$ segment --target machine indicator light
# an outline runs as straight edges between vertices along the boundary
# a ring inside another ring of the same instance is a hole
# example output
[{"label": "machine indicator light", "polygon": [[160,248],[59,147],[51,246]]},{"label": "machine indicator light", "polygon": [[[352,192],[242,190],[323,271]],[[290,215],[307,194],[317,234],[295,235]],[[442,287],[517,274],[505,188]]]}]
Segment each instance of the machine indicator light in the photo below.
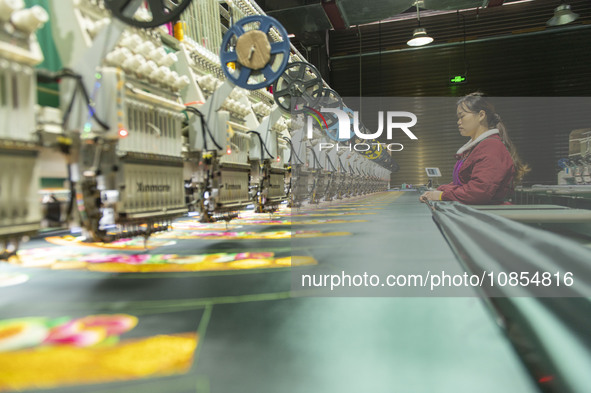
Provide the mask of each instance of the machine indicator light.
[{"label": "machine indicator light", "polygon": [[86,122],[88,123],[85,123],[84,127],[84,131],[86,132],[90,132],[92,128],[92,124],[90,122]]},{"label": "machine indicator light", "polygon": [[546,383],[551,381],[555,378],[552,376],[546,376],[539,378],[538,382],[541,383]]},{"label": "machine indicator light", "polygon": [[466,83],[467,79],[465,76],[461,75],[457,75],[450,78],[450,82],[451,84]]},{"label": "machine indicator light", "polygon": [[232,151],[230,147],[231,146],[227,146],[226,154],[227,153],[229,156],[232,152]]},{"label": "machine indicator light", "polygon": [[119,135],[122,139],[123,138],[127,137],[129,133],[128,132],[126,129],[121,128],[119,131]]}]

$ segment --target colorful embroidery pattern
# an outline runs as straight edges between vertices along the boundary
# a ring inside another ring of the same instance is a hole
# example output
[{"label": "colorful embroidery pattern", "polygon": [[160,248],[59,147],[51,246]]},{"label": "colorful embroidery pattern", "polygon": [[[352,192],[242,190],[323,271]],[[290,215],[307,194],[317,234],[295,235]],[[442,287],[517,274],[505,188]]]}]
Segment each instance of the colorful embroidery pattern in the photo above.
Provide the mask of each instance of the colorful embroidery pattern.
[{"label": "colorful embroidery pattern", "polygon": [[174,231],[157,234],[156,237],[162,239],[209,239],[213,240],[228,239],[247,239],[270,240],[282,240],[294,238],[318,238],[323,237],[346,236],[353,235],[349,232],[332,232],[310,231],[283,231],[261,232],[189,232]]},{"label": "colorful embroidery pattern", "polygon": [[[167,241],[164,239],[194,240],[192,239],[226,240],[230,239],[237,240],[249,239],[266,240],[282,240],[294,238],[313,238],[343,236],[349,236],[353,234],[349,232],[297,231],[241,232],[226,231],[204,232],[188,232],[185,230],[171,230],[173,231],[163,232],[154,235],[150,238],[148,249],[153,249],[159,246],[177,244],[173,241]],[[82,238],[77,238],[70,236],[62,237],[48,237],[45,240],[52,244],[59,245],[65,245],[82,246],[106,249],[137,250],[143,250],[143,248],[131,245],[127,246],[120,242],[113,246],[107,243],[84,243]],[[129,244],[138,239],[123,239],[130,240]]]},{"label": "colorful embroidery pattern", "polygon": [[353,207],[348,207],[345,206],[341,207],[337,207],[325,208],[310,210],[310,212],[320,212],[345,211],[349,211],[368,210],[382,210],[385,208],[381,207],[374,207],[370,206],[364,207],[365,206]]},{"label": "colorful embroidery pattern", "polygon": [[356,213],[342,212],[336,213],[330,212],[326,213],[306,212],[299,212],[301,213],[287,214],[286,213],[285,217],[326,217],[347,216],[370,215],[377,214],[375,213],[360,213],[354,212]]},{"label": "colorful embroidery pattern", "polygon": [[194,255],[162,254],[133,254],[77,253],[57,248],[39,248],[19,251],[18,256],[11,258],[9,262],[26,267],[42,267],[54,269],[73,269],[106,272],[131,273],[156,272],[199,271],[220,271],[271,268],[285,268],[293,266],[318,264],[314,258],[305,256],[277,257],[271,252],[221,253]]},{"label": "colorful embroidery pattern", "polygon": [[173,245],[176,243],[172,241],[156,240],[153,236],[148,239],[147,244],[142,237],[120,239],[110,243],[94,242],[85,242],[83,237],[66,236],[60,237],[55,236],[45,238],[49,243],[57,245],[94,247],[98,248],[120,250],[139,250],[152,249],[163,246]]},{"label": "colorful embroidery pattern", "polygon": [[[273,226],[282,225],[312,225],[335,224],[346,224],[366,222],[369,220],[361,220],[355,219],[351,220],[335,219],[319,219],[301,220],[293,221],[289,219],[265,220],[253,220],[237,219],[232,221],[231,221],[228,227],[232,227],[234,225],[275,225]],[[185,220],[174,223],[172,228],[182,230],[209,230],[226,228],[226,224],[205,224],[201,223],[197,220]]]},{"label": "colorful embroidery pattern", "polygon": [[151,376],[162,376],[187,372],[191,366],[198,339],[196,333],[186,333],[154,336],[137,339],[121,339],[120,336],[134,328],[138,322],[137,317],[125,314],[93,315],[73,319],[69,317],[53,318],[41,317],[23,318],[0,321],[0,391],[39,388],[54,388],[58,386],[131,380]]},{"label": "colorful embroidery pattern", "polygon": [[18,350],[33,347],[53,345],[72,345],[78,347],[87,347],[101,344],[118,342],[120,335],[134,328],[138,322],[136,317],[124,314],[117,314],[113,315],[94,315],[73,319],[66,317],[52,319],[44,317],[15,319],[0,321],[0,352]]}]

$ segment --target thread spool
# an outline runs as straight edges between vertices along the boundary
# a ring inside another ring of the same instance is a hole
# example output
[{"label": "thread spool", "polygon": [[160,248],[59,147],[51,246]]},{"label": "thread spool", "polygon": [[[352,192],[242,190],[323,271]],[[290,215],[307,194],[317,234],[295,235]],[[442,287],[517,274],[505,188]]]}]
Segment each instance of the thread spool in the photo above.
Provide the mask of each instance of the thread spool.
[{"label": "thread spool", "polygon": [[171,74],[171,70],[169,68],[162,66],[159,69],[161,76],[159,82],[162,84],[166,84],[166,82],[168,78]]},{"label": "thread spool", "polygon": [[110,23],[110,21],[108,18],[104,18],[99,20],[94,23],[91,23],[88,29],[89,33],[93,36],[96,36],[102,29]]},{"label": "thread spool", "polygon": [[142,64],[138,70],[139,75],[148,77],[159,68],[158,67],[152,60],[150,60]]},{"label": "thread spool", "polygon": [[5,22],[9,20],[12,14],[16,11],[23,9],[25,5],[23,0],[0,0],[0,21]]},{"label": "thread spool", "polygon": [[143,42],[143,40],[139,35],[135,34],[130,34],[132,35],[125,36],[121,41],[121,46],[127,48],[131,51],[135,53],[138,49],[138,48]]},{"label": "thread spool", "polygon": [[174,87],[180,90],[184,88],[190,84],[190,80],[188,76],[184,75],[182,76],[180,76],[175,83]]},{"label": "thread spool", "polygon": [[151,51],[149,55],[149,58],[158,64],[160,64],[160,63],[165,56],[166,58],[166,52],[162,46]]},{"label": "thread spool", "polygon": [[166,76],[166,72],[163,70],[167,70],[170,72],[169,70],[163,67],[161,67],[157,69],[150,74],[150,79],[151,79],[156,82],[161,82],[164,77]]},{"label": "thread spool", "polygon": [[145,59],[140,55],[135,55],[135,56],[128,58],[123,62],[122,66],[125,71],[130,72],[136,71],[145,61]]},{"label": "thread spool", "polygon": [[160,59],[161,60],[157,63],[161,66],[169,67],[171,66],[178,61],[178,57],[173,53],[168,53],[167,55]]},{"label": "thread spool", "polygon": [[167,85],[173,87],[176,82],[178,78],[178,73],[177,73],[174,71],[173,71],[165,77],[164,82]]},{"label": "thread spool", "polygon": [[174,36],[177,40],[182,41],[184,40],[184,37],[185,23],[181,21],[177,21],[174,26]]},{"label": "thread spool", "polygon": [[107,55],[107,61],[110,63],[114,65],[120,65],[125,61],[132,56],[132,53],[126,48],[117,48],[112,52]]},{"label": "thread spool", "polygon": [[35,6],[28,9],[24,9],[20,10],[14,12],[10,18],[11,21],[15,28],[23,32],[30,34],[34,32],[49,20],[48,14],[45,9],[40,6]]},{"label": "thread spool", "polygon": [[149,57],[150,52],[156,48],[153,42],[149,41],[144,41],[143,43],[138,46],[137,52],[141,54],[146,57]]}]

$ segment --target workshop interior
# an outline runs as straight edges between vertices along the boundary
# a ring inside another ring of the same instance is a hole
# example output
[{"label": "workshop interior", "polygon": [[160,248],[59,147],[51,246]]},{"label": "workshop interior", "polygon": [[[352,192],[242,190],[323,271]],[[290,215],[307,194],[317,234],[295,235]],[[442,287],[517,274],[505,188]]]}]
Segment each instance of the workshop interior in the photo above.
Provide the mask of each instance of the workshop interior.
[{"label": "workshop interior", "polygon": [[[581,0],[0,0],[0,392],[290,393],[403,392],[444,393],[451,392],[582,393],[591,391],[591,2]],[[421,195],[455,180],[456,150],[467,141],[458,131],[457,101],[474,91],[484,93],[495,105],[528,171],[502,203],[480,204],[420,199]]]}]

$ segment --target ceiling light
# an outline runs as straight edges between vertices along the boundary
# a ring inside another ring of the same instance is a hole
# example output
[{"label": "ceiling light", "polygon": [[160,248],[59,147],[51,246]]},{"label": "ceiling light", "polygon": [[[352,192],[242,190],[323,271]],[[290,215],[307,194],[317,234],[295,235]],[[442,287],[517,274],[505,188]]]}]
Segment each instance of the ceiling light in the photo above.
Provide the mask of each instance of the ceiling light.
[{"label": "ceiling light", "polygon": [[426,45],[433,42],[433,38],[427,35],[426,29],[420,27],[420,20],[419,3],[417,0],[416,4],[417,12],[418,27],[413,32],[413,36],[407,43],[408,46],[421,46]]},{"label": "ceiling light", "polygon": [[579,15],[572,12],[570,5],[564,4],[560,4],[554,11],[554,16],[549,20],[545,23],[549,26],[555,26],[564,25],[572,22],[577,19],[578,19]]},{"label": "ceiling light", "polygon": [[410,39],[407,43],[408,46],[421,46],[426,45],[432,42],[433,42],[433,38],[427,35],[426,29],[422,28],[416,28],[413,33],[413,38]]}]

